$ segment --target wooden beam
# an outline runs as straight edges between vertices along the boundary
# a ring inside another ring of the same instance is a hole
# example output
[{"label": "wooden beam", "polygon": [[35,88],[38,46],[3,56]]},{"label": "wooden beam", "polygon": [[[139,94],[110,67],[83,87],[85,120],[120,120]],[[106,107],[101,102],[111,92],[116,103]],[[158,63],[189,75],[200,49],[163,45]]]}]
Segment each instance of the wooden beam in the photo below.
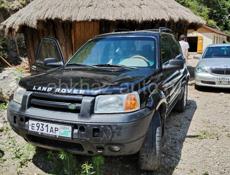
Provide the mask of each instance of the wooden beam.
[{"label": "wooden beam", "polygon": [[0,59],[4,61],[9,67],[12,67],[12,65],[5,59],[1,56],[0,55]]}]

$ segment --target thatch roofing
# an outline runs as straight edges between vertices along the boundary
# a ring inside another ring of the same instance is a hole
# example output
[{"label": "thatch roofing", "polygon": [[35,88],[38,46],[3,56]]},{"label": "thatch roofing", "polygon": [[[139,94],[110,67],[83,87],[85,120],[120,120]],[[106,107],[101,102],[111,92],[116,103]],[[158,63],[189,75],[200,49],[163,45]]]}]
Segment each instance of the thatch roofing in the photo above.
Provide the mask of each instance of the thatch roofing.
[{"label": "thatch roofing", "polygon": [[80,21],[103,20],[108,20],[112,21],[121,20],[128,20],[140,22],[145,21],[161,20],[163,19],[167,21],[172,20],[176,22],[181,20],[190,23],[203,24],[204,22],[201,18],[192,13],[189,9],[185,8],[174,0],[34,0],[28,5],[13,15],[4,22],[2,24],[7,31],[11,29],[18,31],[21,26],[28,26],[33,28],[37,28],[37,22],[41,21],[57,19],[64,21]]}]

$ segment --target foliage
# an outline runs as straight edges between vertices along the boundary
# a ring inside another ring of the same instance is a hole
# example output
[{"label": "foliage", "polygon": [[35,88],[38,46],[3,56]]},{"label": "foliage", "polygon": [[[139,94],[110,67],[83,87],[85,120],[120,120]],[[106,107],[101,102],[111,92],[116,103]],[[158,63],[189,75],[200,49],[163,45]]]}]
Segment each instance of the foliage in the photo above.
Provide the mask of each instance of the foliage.
[{"label": "foliage", "polygon": [[3,111],[7,109],[7,103],[0,103],[0,111]]},{"label": "foliage", "polygon": [[47,160],[53,163],[54,167],[53,166],[52,174],[63,175],[102,175],[102,167],[104,163],[104,158],[101,156],[97,156],[91,158],[93,159],[88,159],[88,161],[84,161],[83,163],[79,161],[78,161],[77,157],[70,153],[64,151],[56,152],[52,151],[48,151],[47,154]]},{"label": "foliage", "polygon": [[214,27],[219,27],[221,30],[228,31],[230,32],[230,1],[228,0],[176,0],[176,1],[189,8],[196,14],[204,18],[207,22],[209,26]]},{"label": "foliage", "polygon": [[14,147],[13,151],[14,155],[14,159],[17,159],[19,162],[18,168],[23,168],[21,167],[27,166],[28,163],[31,159],[32,161],[32,158],[35,152],[35,147],[30,144],[24,144],[26,145],[16,146]]},{"label": "foliage", "polygon": [[206,139],[217,139],[217,141],[219,137],[217,133],[213,133],[203,130],[204,131],[200,131],[199,135],[196,137],[201,140]]},{"label": "foliage", "polygon": [[15,0],[11,1],[7,0],[0,0],[0,9],[6,9],[8,11],[16,11],[20,9],[26,5],[31,1],[29,0]]},{"label": "foliage", "polygon": [[53,174],[68,175],[77,175],[75,174],[79,171],[78,168],[78,162],[76,158],[71,154],[67,152],[62,151],[58,152],[48,151],[47,158],[50,161],[54,163],[54,167],[52,171]]},{"label": "foliage", "polygon": [[[17,11],[22,8],[30,2],[33,0],[0,0],[0,23],[4,20],[9,17],[9,16]],[[0,56],[4,58],[7,58],[7,38],[3,37],[3,34],[1,30],[0,32]],[[21,45],[20,44],[19,42],[19,48]],[[24,44],[22,48],[24,49]],[[19,49],[21,49],[20,47]]]},{"label": "foliage", "polygon": [[5,58],[6,57],[7,57],[6,49],[7,50],[6,38],[0,36],[0,56]]},{"label": "foliage", "polygon": [[87,162],[81,165],[81,175],[94,175],[95,173],[93,169],[93,165],[90,163]]},{"label": "foliage", "polygon": [[35,153],[35,147],[30,144],[26,143],[20,144],[16,141],[15,137],[12,137],[9,131],[9,127],[6,127],[4,130],[6,135],[8,135],[8,139],[6,143],[7,152],[13,155],[10,157],[12,160],[16,160],[17,164],[17,170],[16,168],[17,174],[20,174],[21,170],[28,165],[28,163],[32,160],[33,156]]},{"label": "foliage", "polygon": [[104,157],[102,156],[96,156],[92,158],[92,162],[95,170],[96,171],[96,175],[102,175],[103,174],[102,171],[102,167],[104,164]]}]

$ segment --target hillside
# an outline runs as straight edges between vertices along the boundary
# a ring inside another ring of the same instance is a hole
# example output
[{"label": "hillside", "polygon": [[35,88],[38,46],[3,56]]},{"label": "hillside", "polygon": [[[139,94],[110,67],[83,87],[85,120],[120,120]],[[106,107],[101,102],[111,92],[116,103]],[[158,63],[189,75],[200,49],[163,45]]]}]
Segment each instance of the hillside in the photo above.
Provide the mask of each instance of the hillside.
[{"label": "hillside", "polygon": [[175,0],[186,7],[190,8],[194,13],[204,18],[207,22],[209,26],[219,28],[222,30],[227,32],[230,33],[230,1],[228,0]]}]

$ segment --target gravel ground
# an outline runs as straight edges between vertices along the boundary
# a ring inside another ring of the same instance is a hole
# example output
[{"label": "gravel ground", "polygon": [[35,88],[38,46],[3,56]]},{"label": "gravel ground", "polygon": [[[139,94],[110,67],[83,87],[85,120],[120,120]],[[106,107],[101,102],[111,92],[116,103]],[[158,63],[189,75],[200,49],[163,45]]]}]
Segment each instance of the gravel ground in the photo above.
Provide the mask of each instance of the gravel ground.
[{"label": "gravel ground", "polygon": [[[162,163],[161,169],[157,172],[153,173],[153,175],[220,175],[230,175],[230,120],[229,116],[230,112],[230,94],[228,90],[210,89],[205,88],[201,91],[195,90],[193,84],[189,88],[189,100],[187,109],[183,114],[174,113],[167,119],[166,128],[166,134],[164,140]],[[6,112],[2,111],[0,114],[0,148],[5,154],[3,158],[0,158],[0,174],[8,175],[19,174],[50,174],[49,166],[45,160],[44,156],[44,152],[38,151],[31,155],[27,155],[28,164],[18,169],[19,164],[17,164],[22,162],[15,157],[12,152],[17,152],[12,147],[11,139],[15,139],[14,147],[19,147],[26,144],[25,141],[8,129],[5,120]],[[128,157],[106,158],[105,165],[105,175],[127,175],[129,174],[136,175],[144,174],[139,171],[138,167],[137,156],[136,155]],[[189,60],[190,69],[192,71],[198,60]],[[82,159],[80,156],[78,159]]]}]

